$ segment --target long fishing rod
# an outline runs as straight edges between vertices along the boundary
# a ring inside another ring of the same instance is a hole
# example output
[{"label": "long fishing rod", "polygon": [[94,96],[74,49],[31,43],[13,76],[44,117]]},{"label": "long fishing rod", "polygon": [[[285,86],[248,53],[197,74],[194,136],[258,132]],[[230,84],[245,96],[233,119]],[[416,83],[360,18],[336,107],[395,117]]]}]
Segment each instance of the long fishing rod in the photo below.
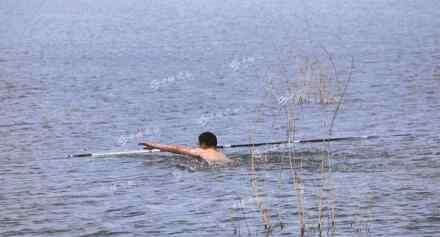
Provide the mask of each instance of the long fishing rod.
[{"label": "long fishing rod", "polygon": [[75,157],[105,157],[109,156],[128,155],[139,155],[152,153],[156,152],[160,152],[160,150],[158,149],[147,150],[145,149],[138,149],[140,150],[136,150],[118,151],[109,152],[89,153],[85,153],[69,155],[67,156],[68,158]]},{"label": "long fishing rod", "polygon": [[[309,139],[288,141],[277,141],[273,142],[257,143],[242,144],[238,144],[222,145],[217,147],[221,149],[224,148],[228,148],[249,147],[263,146],[270,145],[276,145],[294,143],[318,143],[327,142],[342,141],[346,141],[351,140],[351,141],[367,139],[373,139],[383,137],[387,137],[385,136],[372,135],[368,136],[360,136],[338,137],[322,138],[318,139]],[[410,136],[410,134],[397,134],[395,135],[389,135],[389,137]]]},{"label": "long fishing rod", "polygon": [[[229,148],[252,147],[261,146],[276,145],[296,143],[320,143],[325,142],[348,141],[354,141],[359,140],[374,139],[384,137],[398,137],[409,136],[412,134],[395,134],[397,135],[380,136],[376,135],[366,136],[357,136],[339,137],[335,137],[315,139],[302,139],[290,141],[281,141],[258,143],[234,144],[228,144],[217,146],[217,148],[222,149]],[[103,157],[123,155],[138,155],[154,153],[161,151],[158,149],[146,150],[145,148],[140,150],[116,151],[110,152],[90,153],[86,153],[69,155],[66,157]]]}]

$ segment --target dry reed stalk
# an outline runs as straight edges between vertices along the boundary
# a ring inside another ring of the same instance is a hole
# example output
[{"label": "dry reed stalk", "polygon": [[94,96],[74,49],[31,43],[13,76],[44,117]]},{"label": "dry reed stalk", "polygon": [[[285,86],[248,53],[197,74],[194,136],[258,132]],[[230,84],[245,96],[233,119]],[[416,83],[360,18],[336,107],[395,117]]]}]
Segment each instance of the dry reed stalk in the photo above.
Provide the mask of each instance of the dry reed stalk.
[{"label": "dry reed stalk", "polygon": [[[305,220],[304,197],[303,182],[297,170],[302,168],[302,159],[297,160],[295,156],[295,146],[292,141],[295,139],[295,121],[294,106],[299,105],[312,103],[327,104],[337,102],[328,89],[332,89],[329,85],[331,79],[327,65],[322,63],[316,57],[315,59],[305,58],[298,68],[295,82],[287,79],[289,78],[288,71],[285,64],[280,64],[282,70],[279,72],[286,78],[288,95],[283,97],[283,102],[286,102],[287,111],[288,129],[287,134],[288,136],[290,172],[294,182],[294,189],[297,195],[297,201],[298,215],[301,231],[301,237],[306,231]],[[328,174],[330,165],[330,144],[327,144],[327,158],[321,162],[321,168],[322,184],[320,193],[319,212],[319,220],[318,229],[322,232],[324,221],[325,200],[326,188],[331,183],[327,180],[331,178]],[[350,80],[353,66],[353,59],[350,71],[349,78],[346,82],[340,100],[339,100],[330,122],[329,134],[331,135],[335,120],[340,108]],[[329,226],[335,227],[336,223],[336,196],[335,189],[331,188],[332,205]],[[333,69],[335,82],[338,82],[338,73],[332,57],[326,49],[322,47],[328,58]],[[268,89],[271,95],[276,95],[272,78],[269,82]],[[282,97],[277,97],[278,100],[277,101]]]},{"label": "dry reed stalk", "polygon": [[[299,216],[298,216],[300,224],[300,236],[303,237],[305,233],[305,224],[304,195],[302,185],[302,181],[295,169],[299,167],[302,167],[302,163],[301,163],[295,167],[294,166],[292,159],[295,159],[295,150],[293,142],[295,138],[295,121],[293,116],[292,107],[288,106],[287,110],[288,126],[288,133],[289,155],[289,161],[291,174],[293,178],[294,188],[296,192],[297,196],[297,207]],[[289,93],[291,94],[292,92],[289,87]]]},{"label": "dry reed stalk", "polygon": [[[349,71],[348,77],[346,81],[340,98],[337,105],[330,124],[329,132],[329,136],[332,136],[334,123],[336,119],[338,113],[343,102],[349,85],[352,79],[352,75],[354,67],[354,59],[352,56],[351,61],[351,65]],[[332,200],[331,217],[332,233],[336,232],[335,231],[336,225],[336,193],[334,185],[332,181],[330,181],[332,184]],[[330,152],[329,148],[328,153]],[[329,162],[329,158],[327,161]]]},{"label": "dry reed stalk", "polygon": [[302,181],[295,171],[294,172],[294,185],[298,198],[299,219],[300,223],[300,236],[303,237],[305,233],[305,218],[304,201],[304,197],[302,185],[301,186]]},{"label": "dry reed stalk", "polygon": [[[282,215],[280,207],[279,207],[276,209],[279,223],[281,230],[285,227],[284,226],[282,219]],[[278,182],[279,182],[278,185],[278,190],[281,194],[282,184],[282,163],[280,163],[280,174]]]},{"label": "dry reed stalk", "polygon": [[332,223],[331,221],[332,231],[332,236],[335,232],[336,228],[336,193],[334,185],[332,185],[332,200],[331,217]]},{"label": "dry reed stalk", "polygon": [[251,173],[250,171],[251,177],[252,191],[254,192],[256,204],[260,212],[262,221],[264,225],[267,234],[271,233],[273,227],[269,211],[268,209],[264,207],[264,203],[262,197],[260,196],[260,192],[258,186],[256,170],[255,159],[255,147],[251,147],[250,149],[251,155]]},{"label": "dry reed stalk", "polygon": [[324,203],[324,160],[322,160],[321,163],[321,186],[319,204],[319,219],[318,228],[319,234],[321,237],[322,233],[323,223],[324,222],[323,218],[324,216],[323,211],[324,205],[323,201]]},{"label": "dry reed stalk", "polygon": [[351,64],[347,81],[345,83],[342,93],[338,102],[335,110],[331,119],[329,130],[329,136],[332,136],[334,124],[335,121],[339,111],[344,99],[349,85],[352,79],[352,74],[354,66],[354,58],[352,58],[351,63]]},{"label": "dry reed stalk", "polygon": [[[305,221],[304,198],[304,194],[302,185],[302,181],[300,177],[296,171],[296,168],[302,167],[302,160],[296,162],[295,155],[295,145],[293,142],[295,139],[295,127],[294,106],[297,102],[297,100],[288,99],[286,105],[288,127],[287,132],[289,151],[289,159],[290,169],[291,175],[293,179],[294,189],[297,195],[297,203],[298,215],[300,226],[300,236],[303,237],[305,234]],[[286,76],[286,84],[288,92],[288,98],[296,98],[295,95],[296,94],[289,82],[287,75],[288,71],[284,64],[282,66],[283,72]],[[299,163],[294,166],[294,162]]]}]

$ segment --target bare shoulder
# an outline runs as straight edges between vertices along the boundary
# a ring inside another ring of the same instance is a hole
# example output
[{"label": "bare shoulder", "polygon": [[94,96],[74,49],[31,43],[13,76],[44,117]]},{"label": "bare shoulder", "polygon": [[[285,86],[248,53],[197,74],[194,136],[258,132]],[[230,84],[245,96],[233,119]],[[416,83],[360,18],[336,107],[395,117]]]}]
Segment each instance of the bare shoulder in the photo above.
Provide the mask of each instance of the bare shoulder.
[{"label": "bare shoulder", "polygon": [[199,148],[190,148],[191,153],[196,156],[200,156],[204,153],[203,149]]},{"label": "bare shoulder", "polygon": [[229,164],[234,163],[233,160],[228,158],[225,154],[220,151],[213,149],[193,148],[192,147],[190,152],[192,156],[196,156],[206,161],[211,165],[219,165],[223,166]]}]

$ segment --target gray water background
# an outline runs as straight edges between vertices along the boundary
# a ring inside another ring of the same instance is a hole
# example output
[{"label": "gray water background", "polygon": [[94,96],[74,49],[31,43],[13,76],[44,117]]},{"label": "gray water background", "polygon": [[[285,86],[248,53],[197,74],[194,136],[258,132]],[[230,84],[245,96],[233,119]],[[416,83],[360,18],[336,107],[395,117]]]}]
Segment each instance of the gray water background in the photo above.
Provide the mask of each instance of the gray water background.
[{"label": "gray water background", "polygon": [[[251,186],[247,150],[225,151],[239,157],[244,162],[238,167],[188,170],[180,168],[181,160],[160,155],[90,159],[66,159],[64,155],[92,151],[136,149],[136,143],[143,140],[193,145],[199,132],[210,130],[217,134],[221,143],[243,143],[286,139],[286,114],[276,100],[283,95],[284,79],[295,80],[293,69],[303,57],[326,58],[323,47],[332,55],[341,80],[345,80],[353,57],[355,66],[345,101],[335,123],[335,136],[411,133],[410,137],[388,137],[380,139],[332,144],[332,171],[329,175],[336,194],[337,208],[336,236],[438,236],[440,232],[440,164],[439,160],[440,102],[440,1],[383,1],[260,1],[226,1],[197,0],[189,1],[91,0],[71,1],[1,0],[0,8],[0,236],[198,236],[265,235]],[[284,154],[274,153],[267,162],[258,162],[257,174],[265,202],[270,211],[274,225],[273,236],[299,235],[297,201],[288,165],[273,161]],[[304,182],[307,235],[318,236],[316,230],[321,176],[319,165],[325,154],[325,145],[297,145],[305,167],[299,172]],[[302,105],[297,112],[297,136],[305,139],[327,136],[327,123],[336,105]],[[273,77],[279,92],[278,97],[267,96],[267,77]],[[326,207],[331,206],[331,191],[326,191]],[[285,228],[279,228],[279,216]]]}]

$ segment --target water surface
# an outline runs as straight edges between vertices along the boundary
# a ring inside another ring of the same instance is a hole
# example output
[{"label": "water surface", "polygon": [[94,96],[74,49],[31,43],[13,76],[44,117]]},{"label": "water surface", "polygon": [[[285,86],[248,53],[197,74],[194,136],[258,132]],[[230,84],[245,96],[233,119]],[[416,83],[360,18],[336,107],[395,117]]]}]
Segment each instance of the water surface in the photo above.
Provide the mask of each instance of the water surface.
[{"label": "water surface", "polygon": [[[138,0],[118,1],[97,0],[69,1],[5,0],[0,3],[0,172],[0,232],[2,236],[151,236],[265,235],[252,188],[248,150],[227,150],[242,161],[240,166],[221,168],[197,167],[178,158],[160,155],[90,159],[66,159],[64,155],[89,151],[123,150],[136,148],[137,142],[145,140],[193,145],[199,132],[210,130],[218,134],[220,142],[231,144],[286,139],[286,113],[277,101],[285,93],[284,80],[296,80],[295,71],[304,58],[318,57],[329,66],[323,47],[331,54],[341,81],[346,79],[352,57],[355,61],[351,83],[333,129],[336,136],[411,133],[410,137],[388,137],[380,139],[332,144],[332,169],[327,178],[324,203],[330,209],[336,192],[336,236],[368,235],[373,236],[438,236],[440,228],[440,165],[439,161],[440,83],[440,1],[283,1],[201,1],[142,1]],[[267,159],[259,159],[257,163],[258,184],[274,225],[273,236],[299,234],[297,199],[289,166],[282,147],[269,147],[257,152],[270,154]],[[297,171],[303,181],[307,234],[315,237],[321,184],[320,161],[326,157],[326,145],[297,145],[298,157],[303,159],[303,168]],[[297,137],[314,138],[328,135],[328,122],[335,105],[308,104],[296,108]],[[268,94],[268,77],[273,79],[276,94]]]}]

